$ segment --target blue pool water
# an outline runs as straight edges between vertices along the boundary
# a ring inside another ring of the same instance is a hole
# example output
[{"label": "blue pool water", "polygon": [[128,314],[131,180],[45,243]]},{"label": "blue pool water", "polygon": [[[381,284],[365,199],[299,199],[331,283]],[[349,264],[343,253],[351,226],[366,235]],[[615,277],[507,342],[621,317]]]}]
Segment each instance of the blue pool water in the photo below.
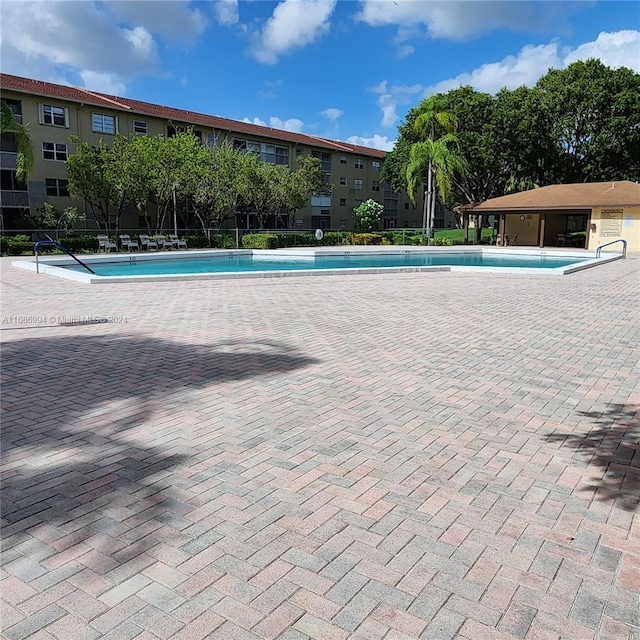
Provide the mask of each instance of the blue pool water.
[{"label": "blue pool water", "polygon": [[[227,273],[266,271],[282,271],[400,267],[443,266],[540,268],[551,269],[576,264],[585,259],[552,256],[518,255],[461,254],[381,254],[334,256],[284,256],[244,255],[215,257],[209,256],[199,256],[151,260],[129,259],[120,262],[94,263],[90,265],[97,275],[106,276],[176,275],[180,274]],[[78,265],[69,265],[64,268],[87,273],[84,269]]]}]

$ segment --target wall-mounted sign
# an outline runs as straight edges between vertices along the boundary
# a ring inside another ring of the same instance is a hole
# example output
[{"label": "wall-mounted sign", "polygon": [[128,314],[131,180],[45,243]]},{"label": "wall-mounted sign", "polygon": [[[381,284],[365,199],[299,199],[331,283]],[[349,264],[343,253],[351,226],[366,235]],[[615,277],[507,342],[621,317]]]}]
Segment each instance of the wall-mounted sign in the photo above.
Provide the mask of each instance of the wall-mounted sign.
[{"label": "wall-mounted sign", "polygon": [[623,209],[601,209],[601,222],[600,237],[617,237],[621,235],[623,214]]},{"label": "wall-mounted sign", "polygon": [[628,216],[624,218],[623,225],[625,227],[633,227],[633,217],[629,216]]}]

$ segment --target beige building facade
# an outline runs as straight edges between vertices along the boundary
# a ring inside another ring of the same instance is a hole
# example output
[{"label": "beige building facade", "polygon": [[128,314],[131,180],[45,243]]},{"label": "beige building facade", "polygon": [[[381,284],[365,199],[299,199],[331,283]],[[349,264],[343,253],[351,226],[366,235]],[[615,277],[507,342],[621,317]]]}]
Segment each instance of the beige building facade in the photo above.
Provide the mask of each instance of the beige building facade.
[{"label": "beige building facade", "polygon": [[[70,198],[68,191],[66,161],[76,148],[69,138],[96,145],[102,140],[107,144],[118,134],[129,136],[158,134],[170,136],[189,127],[205,144],[214,145],[226,140],[238,148],[258,154],[262,160],[288,166],[292,171],[297,168],[296,158],[301,154],[317,156],[329,180],[334,186],[330,196],[314,195],[303,210],[297,212],[295,220],[285,220],[286,227],[302,229],[353,229],[353,208],[369,198],[384,204],[383,229],[421,226],[423,198],[419,193],[415,207],[406,193],[400,194],[381,182],[380,173],[386,152],[351,144],[153,104],[0,73],[1,100],[8,104],[18,119],[28,126],[34,150],[35,168],[28,185],[20,185],[15,178],[16,154],[11,140],[3,136],[0,156],[2,176],[0,195],[3,231],[24,227],[25,212],[37,210],[47,201],[60,210],[73,205],[86,214],[88,228],[96,228],[87,204]],[[228,226],[246,229],[256,227],[256,219],[251,212],[240,213]],[[145,227],[135,210],[122,217],[121,228],[132,229]],[[189,218],[188,203],[184,203],[181,227],[186,226]]]},{"label": "beige building facade", "polygon": [[548,247],[553,246],[564,246],[579,247],[593,250],[604,244],[614,243],[602,251],[619,251],[622,243],[616,241],[624,240],[627,244],[628,251],[640,252],[640,186],[636,181],[585,183],[547,186],[488,200],[472,208],[466,209],[465,215],[478,213],[495,216],[498,221],[498,243],[507,245]]}]

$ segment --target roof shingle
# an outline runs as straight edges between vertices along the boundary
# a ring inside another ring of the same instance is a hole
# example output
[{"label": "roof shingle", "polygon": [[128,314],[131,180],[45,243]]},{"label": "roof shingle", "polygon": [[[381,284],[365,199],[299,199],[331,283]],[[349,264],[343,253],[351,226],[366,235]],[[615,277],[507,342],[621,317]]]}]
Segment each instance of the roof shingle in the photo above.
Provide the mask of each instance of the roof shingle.
[{"label": "roof shingle", "polygon": [[590,209],[596,207],[640,207],[640,184],[629,181],[603,182],[552,185],[512,194],[488,200],[471,208],[472,212],[497,211],[515,211],[555,209]]},{"label": "roof shingle", "polygon": [[0,74],[0,88],[81,103],[147,115],[174,121],[180,123],[204,126],[227,131],[283,140],[294,143],[321,148],[364,155],[382,159],[387,153],[380,150],[305,134],[292,132],[175,108],[91,91],[76,87],[55,84],[8,74]]}]

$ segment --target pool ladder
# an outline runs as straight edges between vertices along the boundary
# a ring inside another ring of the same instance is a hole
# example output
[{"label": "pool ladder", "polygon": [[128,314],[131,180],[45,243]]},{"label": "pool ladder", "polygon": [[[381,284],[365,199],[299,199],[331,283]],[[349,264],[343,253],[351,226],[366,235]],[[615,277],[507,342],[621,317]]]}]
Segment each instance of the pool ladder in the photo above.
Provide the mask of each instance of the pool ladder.
[{"label": "pool ladder", "polygon": [[601,250],[605,247],[612,245],[619,242],[623,243],[622,257],[626,259],[627,245],[627,241],[623,239],[617,239],[599,246],[597,247],[596,252],[596,258],[599,258],[601,254]]},{"label": "pool ladder", "polygon": [[88,270],[91,274],[96,275],[94,271],[91,268],[78,258],[69,250],[58,242],[50,238],[47,240],[42,240],[35,243],[34,250],[36,266],[36,273],[39,274],[38,248],[42,245],[54,245],[72,258],[83,267]]}]

